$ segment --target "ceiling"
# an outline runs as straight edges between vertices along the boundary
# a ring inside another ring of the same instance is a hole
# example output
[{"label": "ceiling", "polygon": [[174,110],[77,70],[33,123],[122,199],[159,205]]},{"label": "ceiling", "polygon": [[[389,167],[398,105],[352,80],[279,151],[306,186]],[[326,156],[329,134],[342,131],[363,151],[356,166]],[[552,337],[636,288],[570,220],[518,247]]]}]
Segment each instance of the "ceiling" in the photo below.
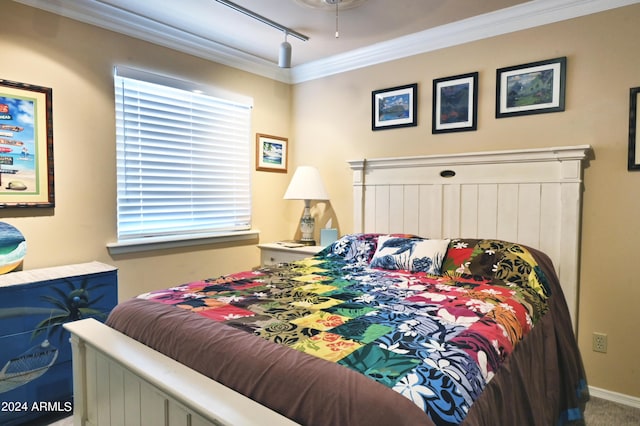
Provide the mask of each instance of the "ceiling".
[{"label": "ceiling", "polygon": [[[357,2],[344,0],[347,5],[357,5],[349,9],[338,12],[339,38],[335,39],[335,7],[322,0],[233,0],[234,3],[309,37],[309,41],[302,41],[290,36],[288,40],[292,45],[292,66],[323,58],[473,16],[486,13],[525,2],[526,0],[369,0]],[[181,29],[272,62],[277,63],[279,44],[285,39],[282,32],[213,0],[102,0],[103,2]],[[306,4],[319,6],[314,8]]]},{"label": "ceiling", "polygon": [[[139,38],[272,78],[294,83],[469,41],[562,20],[638,2],[637,0],[342,0],[336,16],[335,0],[232,0],[238,5],[279,24],[310,37],[306,42],[289,35],[287,40],[292,46],[292,67],[289,71],[277,67],[279,46],[284,39],[283,32],[230,8],[215,0],[13,0],[41,9]],[[340,34],[336,39],[336,24]]]}]

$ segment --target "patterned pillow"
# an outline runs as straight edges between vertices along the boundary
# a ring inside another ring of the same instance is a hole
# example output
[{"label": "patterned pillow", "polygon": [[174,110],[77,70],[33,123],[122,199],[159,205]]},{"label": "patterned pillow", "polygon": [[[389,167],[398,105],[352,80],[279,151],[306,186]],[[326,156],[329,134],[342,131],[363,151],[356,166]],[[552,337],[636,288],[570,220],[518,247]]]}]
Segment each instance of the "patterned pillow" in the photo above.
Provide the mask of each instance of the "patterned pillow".
[{"label": "patterned pillow", "polygon": [[498,280],[522,287],[529,287],[535,290],[541,297],[546,299],[551,292],[546,277],[533,256],[527,248],[518,244],[495,239],[453,239],[442,266],[443,275],[451,275],[470,276],[492,280]]},{"label": "patterned pillow", "polygon": [[376,249],[377,239],[380,234],[347,234],[333,243],[322,252],[331,258],[342,258],[346,263],[365,266],[369,264],[371,258]]},{"label": "patterned pillow", "polygon": [[415,272],[424,272],[434,275],[440,275],[442,262],[446,254],[449,243],[449,240],[433,240],[418,238],[404,238],[387,235],[378,237],[378,244],[377,249],[371,261],[370,266],[374,267],[394,270],[399,269]]},{"label": "patterned pillow", "polygon": [[[355,233],[345,235],[327,247],[317,255],[332,258],[339,258],[346,263],[361,266],[368,266],[377,248],[378,242],[378,238],[384,234],[372,233]],[[392,236],[406,238],[419,238],[411,234],[401,234],[388,234]]]},{"label": "patterned pillow", "polygon": [[442,267],[443,273],[449,271],[452,273],[472,275],[482,277],[493,278],[495,275],[496,268],[503,256],[503,252],[502,247],[494,245],[499,241],[490,240],[470,239],[453,239],[451,243]]}]

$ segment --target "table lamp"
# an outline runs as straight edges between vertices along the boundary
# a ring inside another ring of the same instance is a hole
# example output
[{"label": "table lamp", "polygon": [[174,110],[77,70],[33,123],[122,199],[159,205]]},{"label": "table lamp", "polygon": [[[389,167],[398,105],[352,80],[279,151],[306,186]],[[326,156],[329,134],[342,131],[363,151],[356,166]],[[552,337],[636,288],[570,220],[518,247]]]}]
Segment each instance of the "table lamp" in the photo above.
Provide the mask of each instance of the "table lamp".
[{"label": "table lamp", "polygon": [[328,200],[329,197],[321,178],[319,171],[315,167],[309,166],[299,166],[296,170],[284,195],[284,199],[293,200],[304,200],[305,206],[300,222],[301,238],[300,243],[306,245],[317,245],[313,237],[314,233],[315,222],[310,213],[310,204],[311,200]]}]

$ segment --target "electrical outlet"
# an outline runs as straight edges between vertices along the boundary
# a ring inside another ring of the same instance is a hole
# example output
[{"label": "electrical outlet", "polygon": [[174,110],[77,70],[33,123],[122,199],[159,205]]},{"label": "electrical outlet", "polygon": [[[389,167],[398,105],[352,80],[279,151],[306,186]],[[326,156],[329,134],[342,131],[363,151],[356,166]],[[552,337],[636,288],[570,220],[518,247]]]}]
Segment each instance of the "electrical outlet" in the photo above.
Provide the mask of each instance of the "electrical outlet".
[{"label": "electrical outlet", "polygon": [[598,352],[606,353],[607,351],[607,334],[594,332],[592,336],[592,347],[593,351]]}]

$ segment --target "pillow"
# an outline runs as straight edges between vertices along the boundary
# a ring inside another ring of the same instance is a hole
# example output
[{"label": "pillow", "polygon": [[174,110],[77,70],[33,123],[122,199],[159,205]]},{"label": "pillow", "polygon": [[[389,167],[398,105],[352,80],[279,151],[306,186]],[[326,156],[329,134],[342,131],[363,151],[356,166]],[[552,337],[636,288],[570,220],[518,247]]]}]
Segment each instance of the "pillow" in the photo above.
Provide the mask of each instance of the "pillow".
[{"label": "pillow", "polygon": [[[347,234],[324,249],[322,253],[330,258],[339,258],[349,264],[353,264],[359,266],[368,266],[376,250],[378,243],[378,238],[385,235],[374,233],[357,233],[355,234]],[[390,234],[389,236],[408,238],[414,238],[414,235],[406,234]]]},{"label": "pillow", "polygon": [[377,249],[369,266],[387,269],[401,269],[413,272],[424,272],[434,275],[440,275],[442,263],[447,251],[449,240],[435,240],[416,238],[402,238],[389,235],[379,237]]},{"label": "pillow", "polygon": [[328,257],[335,257],[340,258],[347,263],[364,266],[368,265],[372,256],[375,251],[378,234],[348,234],[333,242],[328,248]]}]

